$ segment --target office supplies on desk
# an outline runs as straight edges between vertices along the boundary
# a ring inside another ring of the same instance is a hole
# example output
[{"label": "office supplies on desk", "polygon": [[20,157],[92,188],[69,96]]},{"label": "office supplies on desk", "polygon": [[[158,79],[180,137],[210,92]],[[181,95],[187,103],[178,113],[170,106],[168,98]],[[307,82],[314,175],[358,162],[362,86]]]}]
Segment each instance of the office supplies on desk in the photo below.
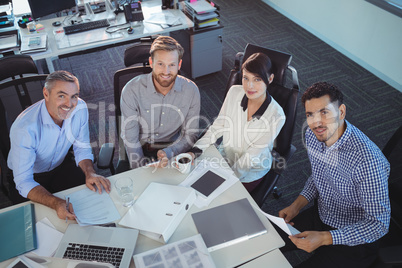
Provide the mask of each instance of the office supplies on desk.
[{"label": "office supplies on desk", "polygon": [[42,52],[47,50],[47,35],[46,33],[44,34],[37,34],[23,35],[21,39],[21,46],[20,50],[21,54],[32,53],[38,52]]},{"label": "office supplies on desk", "polygon": [[136,268],[166,267],[201,267],[214,268],[215,266],[211,257],[201,236],[198,234],[193,236],[168,244],[158,248],[134,255],[134,261]]},{"label": "office supplies on desk", "polygon": [[32,204],[27,204],[27,205],[19,207],[9,211],[0,214],[0,220],[1,224],[0,233],[0,262],[33,250],[37,248],[34,205]]},{"label": "office supplies on desk", "polygon": [[63,28],[66,35],[82,32],[100,28],[105,28],[111,25],[107,19],[100,19],[102,20],[97,20],[93,21],[78,23],[73,25],[65,26]]},{"label": "office supplies on desk", "polygon": [[124,6],[124,11],[125,17],[127,22],[142,21],[144,20],[143,12],[142,11],[141,2],[134,2],[132,3],[126,3]]},{"label": "office supplies on desk", "polygon": [[268,232],[249,202],[246,197],[239,200],[192,214],[193,220],[207,247],[210,252],[250,239]]},{"label": "office supplies on desk", "polygon": [[165,244],[169,239],[194,202],[196,198],[195,190],[190,188],[151,182],[140,196],[119,222],[120,225],[140,230],[141,234]]},{"label": "office supplies on desk", "polygon": [[103,224],[113,222],[119,219],[120,215],[117,210],[112,200],[107,192],[103,188],[101,194],[94,192],[87,188],[82,189],[66,196],[66,198],[70,197],[70,202],[73,206],[74,212],[76,216],[77,221],[81,226],[98,224]]},{"label": "office supplies on desk", "polygon": [[102,262],[106,263],[110,263],[116,267],[129,267],[130,262],[133,254],[138,236],[138,230],[123,228],[111,227],[89,226],[83,227],[76,224],[70,224],[67,229],[54,256],[60,258]]}]

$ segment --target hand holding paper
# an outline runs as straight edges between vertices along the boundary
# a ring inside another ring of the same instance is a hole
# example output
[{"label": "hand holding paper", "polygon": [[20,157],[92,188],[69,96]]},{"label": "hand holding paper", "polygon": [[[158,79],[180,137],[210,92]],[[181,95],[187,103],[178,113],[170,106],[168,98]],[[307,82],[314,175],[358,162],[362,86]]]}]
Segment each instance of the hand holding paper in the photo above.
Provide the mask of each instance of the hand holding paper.
[{"label": "hand holding paper", "polygon": [[253,207],[257,209],[263,214],[263,215],[267,217],[270,221],[274,223],[285,232],[289,235],[294,235],[300,233],[300,231],[299,231],[291,225],[285,222],[284,218],[276,217],[266,213],[259,208],[255,206]]}]

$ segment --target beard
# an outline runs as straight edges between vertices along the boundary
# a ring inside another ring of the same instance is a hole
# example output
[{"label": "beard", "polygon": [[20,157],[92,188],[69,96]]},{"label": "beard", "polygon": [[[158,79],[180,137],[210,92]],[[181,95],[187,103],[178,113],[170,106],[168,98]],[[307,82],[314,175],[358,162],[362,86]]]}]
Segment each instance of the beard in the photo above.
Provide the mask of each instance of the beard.
[{"label": "beard", "polygon": [[173,85],[177,76],[177,74],[173,75],[170,75],[170,79],[166,80],[167,79],[162,79],[159,74],[152,73],[153,80],[157,82],[160,86],[165,87],[169,87]]}]

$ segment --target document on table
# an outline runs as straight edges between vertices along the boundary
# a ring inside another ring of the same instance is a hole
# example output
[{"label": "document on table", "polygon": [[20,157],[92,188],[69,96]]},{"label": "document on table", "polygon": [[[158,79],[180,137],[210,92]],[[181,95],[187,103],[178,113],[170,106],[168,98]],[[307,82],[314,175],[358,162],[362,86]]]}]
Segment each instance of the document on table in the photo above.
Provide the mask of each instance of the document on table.
[{"label": "document on table", "polygon": [[46,257],[52,257],[54,254],[64,234],[55,229],[54,225],[46,218],[45,218],[40,221],[36,223],[37,244],[38,248],[31,252],[33,252],[39,256]]},{"label": "document on table", "polygon": [[120,215],[117,210],[112,200],[107,192],[104,189],[101,194],[94,192],[87,188],[80,190],[65,196],[70,198],[70,202],[73,206],[74,212],[76,216],[77,223],[81,226],[92,225],[109,223],[120,219]]},{"label": "document on table", "polygon": [[289,235],[294,235],[300,233],[300,231],[299,231],[291,225],[285,222],[285,221],[283,218],[270,215],[271,214],[266,213],[256,206],[253,206],[254,208],[258,210],[266,217],[280,228]]}]

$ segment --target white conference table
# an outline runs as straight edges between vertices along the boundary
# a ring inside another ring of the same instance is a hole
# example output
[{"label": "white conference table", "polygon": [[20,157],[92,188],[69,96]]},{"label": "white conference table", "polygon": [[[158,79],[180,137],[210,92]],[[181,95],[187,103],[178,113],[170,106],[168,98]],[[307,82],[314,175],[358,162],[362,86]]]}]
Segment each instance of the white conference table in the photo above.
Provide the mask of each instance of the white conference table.
[{"label": "white conference table", "polygon": [[[211,255],[215,263],[216,267],[232,267],[240,265],[253,259],[243,267],[259,267],[252,264],[262,262],[268,264],[264,267],[269,267],[271,263],[281,264],[273,267],[291,267],[278,248],[284,246],[284,242],[273,227],[266,217],[257,211],[258,215],[268,232],[257,237],[211,252]],[[245,189],[242,184],[238,181],[226,191],[212,201],[208,207],[200,209],[194,205],[190,209],[168,242],[169,243],[177,241],[194,235],[198,233],[195,225],[190,214],[206,209],[241,199],[246,197],[253,206],[257,206],[252,198]],[[117,178],[127,176],[133,179],[134,183],[134,192],[136,199],[143,192],[150,182],[157,182],[176,185],[183,181],[187,176],[172,168],[157,169],[154,173],[152,168],[139,168],[109,177],[112,185]],[[35,209],[36,221],[39,221],[46,217],[52,222],[56,229],[64,233],[69,223],[77,223],[73,221],[66,222],[58,218],[55,211],[40,204],[35,203]],[[140,253],[164,245],[158,242],[139,234],[134,254]],[[219,163],[223,162],[225,168],[229,168],[226,162],[222,161],[222,157],[215,147],[211,146],[198,160],[206,159]],[[115,204],[117,209],[122,217],[127,212],[128,208],[122,206],[119,200],[113,185],[110,195]],[[67,267],[68,261],[52,258],[48,267]],[[86,187],[87,186],[83,185],[54,194],[62,198],[70,193]],[[5,267],[14,260],[10,259],[0,264],[0,268]],[[0,210],[0,213],[25,204],[24,203]],[[130,267],[135,267],[132,260]]]},{"label": "white conference table", "polygon": [[[126,29],[110,34],[105,31],[106,28],[102,28],[74,34],[66,35],[63,33],[56,33],[62,30],[63,25],[59,27],[52,26],[53,22],[58,21],[63,22],[66,17],[61,17],[37,21],[45,28],[40,33],[46,32],[48,36],[48,48],[46,52],[30,53],[34,60],[45,59],[50,72],[54,72],[54,67],[52,61],[61,56],[72,55],[90,50],[138,40],[141,38],[161,34],[168,34],[169,32],[191,28],[195,24],[181,10],[175,9],[161,10],[161,0],[148,0],[142,2],[142,7],[144,18],[144,22],[130,22],[134,30],[134,34],[128,34]],[[180,25],[164,28],[157,24],[147,22],[151,17],[155,18],[155,14],[173,16],[179,19],[181,23]],[[92,20],[108,19],[111,25],[119,25],[126,22],[124,13],[120,13],[116,16],[113,12],[105,12],[94,14]],[[20,28],[21,38],[33,35],[28,30]],[[67,22],[71,16],[67,16]]]}]

